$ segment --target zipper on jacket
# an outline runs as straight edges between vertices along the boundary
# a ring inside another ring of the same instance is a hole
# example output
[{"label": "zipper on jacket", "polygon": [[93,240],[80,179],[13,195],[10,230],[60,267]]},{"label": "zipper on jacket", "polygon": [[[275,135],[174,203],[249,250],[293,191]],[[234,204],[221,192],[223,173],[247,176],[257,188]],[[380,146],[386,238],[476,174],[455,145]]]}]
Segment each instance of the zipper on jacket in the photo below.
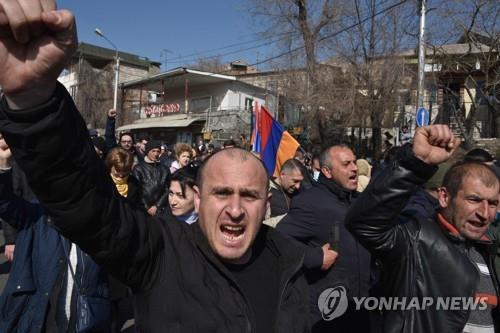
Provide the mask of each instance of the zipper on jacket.
[{"label": "zipper on jacket", "polygon": [[[500,298],[499,289],[499,278],[496,272],[495,266],[494,265],[494,261],[495,257],[490,254],[488,254],[489,267],[492,267],[493,271],[491,274],[493,282],[493,283],[497,297],[497,299]],[[497,305],[493,310],[493,311],[497,312],[497,316],[500,313],[499,308]]]},{"label": "zipper on jacket", "polygon": [[75,244],[72,246],[76,246],[77,256],[77,263],[75,267],[75,274],[78,270],[78,265],[80,262],[80,284],[81,292],[85,295],[87,290],[87,286],[84,285],[84,278],[86,267],[85,269],[84,258],[84,254],[80,248]]},{"label": "zipper on jacket", "polygon": [[231,277],[231,279],[235,286],[237,290],[240,294],[244,301],[246,306],[246,325],[247,323],[246,331],[249,333],[253,332],[252,331],[252,320],[250,319],[255,319],[255,316],[253,312],[252,308],[246,296],[235,280]]},{"label": "zipper on jacket", "polygon": [[281,288],[279,295],[279,297],[276,311],[275,332],[277,333],[278,331],[278,327],[280,316],[280,310],[285,291],[290,281],[297,273],[302,267],[303,266],[303,262],[304,256],[302,256],[302,258],[299,262],[295,269],[293,271],[285,281],[285,282]]}]

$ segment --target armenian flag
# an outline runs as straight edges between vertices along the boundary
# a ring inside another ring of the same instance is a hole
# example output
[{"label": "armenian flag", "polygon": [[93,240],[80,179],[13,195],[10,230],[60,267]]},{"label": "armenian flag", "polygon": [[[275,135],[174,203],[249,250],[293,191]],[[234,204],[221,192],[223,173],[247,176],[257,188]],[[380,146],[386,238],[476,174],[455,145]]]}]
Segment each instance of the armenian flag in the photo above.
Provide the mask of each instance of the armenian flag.
[{"label": "armenian flag", "polygon": [[254,119],[252,135],[252,150],[258,154],[266,167],[269,175],[277,176],[283,163],[287,160],[293,158],[297,149],[300,145],[283,127],[277,120],[275,120],[264,106],[259,106],[256,102],[254,109]]}]

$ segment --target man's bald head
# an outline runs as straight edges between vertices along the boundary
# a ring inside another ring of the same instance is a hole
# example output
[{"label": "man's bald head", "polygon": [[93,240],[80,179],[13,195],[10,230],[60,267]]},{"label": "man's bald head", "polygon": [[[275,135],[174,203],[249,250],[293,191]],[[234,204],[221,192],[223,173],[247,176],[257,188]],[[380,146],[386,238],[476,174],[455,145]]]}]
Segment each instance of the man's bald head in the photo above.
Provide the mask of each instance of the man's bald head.
[{"label": "man's bald head", "polygon": [[252,153],[240,148],[227,148],[219,151],[209,156],[204,162],[201,166],[197,176],[197,186],[201,189],[203,185],[203,179],[205,175],[207,169],[213,166],[217,167],[221,163],[226,163],[227,159],[232,160],[238,163],[244,163],[250,161],[255,162],[255,167],[256,173],[255,175],[262,178],[269,187],[268,181],[269,177],[266,168],[262,161]]}]

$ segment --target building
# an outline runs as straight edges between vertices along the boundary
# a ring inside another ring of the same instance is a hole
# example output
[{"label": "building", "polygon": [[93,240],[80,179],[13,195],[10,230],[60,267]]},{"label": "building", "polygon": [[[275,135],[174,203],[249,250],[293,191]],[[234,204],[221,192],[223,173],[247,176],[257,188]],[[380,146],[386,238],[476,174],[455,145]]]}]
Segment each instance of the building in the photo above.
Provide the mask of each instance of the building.
[{"label": "building", "polygon": [[243,144],[249,141],[251,129],[253,103],[265,104],[266,98],[266,89],[246,83],[231,75],[219,74],[181,67],[143,79],[132,80],[121,84],[123,117],[121,126],[116,131],[131,131],[138,136],[146,135],[153,138],[161,140],[169,144],[177,142],[194,142],[203,137],[207,141],[211,141],[219,144],[228,139],[232,139]]},{"label": "building", "polygon": [[160,63],[132,54],[111,49],[85,43],[79,43],[77,51],[74,54],[70,63],[60,75],[59,80],[67,89],[70,93],[88,125],[94,128],[103,128],[105,122],[107,111],[113,106],[116,54],[120,59],[119,82],[123,82],[145,78],[160,72]]},{"label": "building", "polygon": [[[500,110],[500,61],[498,45],[499,39],[493,40],[478,33],[471,33],[463,36],[455,43],[432,46],[426,46],[425,77],[424,106],[431,111],[431,118],[433,123],[449,124],[456,134],[476,139],[498,137],[500,132],[500,123],[498,114]],[[416,90],[418,66],[418,53],[414,50],[409,50],[397,55],[404,59],[406,74],[404,79],[410,83],[411,89],[401,92],[400,123],[414,124],[414,116],[417,94]]]}]

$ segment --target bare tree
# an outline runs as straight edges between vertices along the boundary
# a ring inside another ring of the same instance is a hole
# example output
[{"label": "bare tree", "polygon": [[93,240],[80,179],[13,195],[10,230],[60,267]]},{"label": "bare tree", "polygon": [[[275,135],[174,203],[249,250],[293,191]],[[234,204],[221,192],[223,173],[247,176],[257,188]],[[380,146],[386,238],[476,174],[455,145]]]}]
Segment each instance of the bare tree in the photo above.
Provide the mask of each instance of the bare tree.
[{"label": "bare tree", "polygon": [[[289,49],[288,66],[304,66],[306,79],[298,82],[302,83],[302,94],[299,87],[295,86],[292,95],[299,97],[306,109],[305,123],[310,127],[310,136],[313,143],[321,143],[332,139],[339,140],[343,134],[333,134],[352,125],[358,120],[359,126],[373,127],[373,149],[378,156],[381,149],[381,135],[385,114],[394,114],[401,77],[402,63],[394,55],[409,43],[401,26],[407,26],[411,20],[415,21],[414,15],[409,15],[408,10],[409,5],[403,5],[404,1],[396,2],[368,0],[342,1],[305,1],[277,0],[271,1],[253,0],[252,4],[258,3],[254,11],[267,21],[268,27],[282,33],[288,33],[281,46]],[[334,70],[323,70],[328,66]]]},{"label": "bare tree", "polygon": [[216,73],[220,73],[225,72],[226,68],[221,59],[221,57],[216,56],[218,57],[202,58],[198,59],[196,62],[191,65],[187,66],[190,67],[203,71],[211,72]]},{"label": "bare tree", "polygon": [[88,125],[94,128],[104,128],[106,119],[107,111],[112,107],[114,74],[112,64],[101,70],[96,69],[84,60],[80,60],[78,67],[78,77],[79,83],[77,89],[77,94],[75,97],[75,102],[77,106]]},{"label": "bare tree", "polygon": [[[305,72],[300,73],[300,79],[295,72],[290,78],[290,90],[287,95],[304,106],[303,120],[308,129],[310,141],[320,144],[323,140],[321,130],[321,126],[324,122],[323,116],[324,112],[319,112],[326,107],[321,105],[320,100],[324,92],[321,86],[321,80],[318,74],[319,59],[322,54],[320,40],[322,35],[330,25],[334,25],[335,11],[333,0],[312,1],[302,0],[251,0],[251,11],[259,21],[259,26],[268,28],[263,32],[263,36],[281,36],[278,44],[288,57],[283,57],[282,61],[275,64],[290,69],[301,67],[305,68]],[[301,86],[294,84],[300,82]]]},{"label": "bare tree", "polygon": [[[359,93],[355,88],[354,79],[349,73],[344,71],[339,67],[326,64],[318,64],[316,77],[317,91],[315,102],[317,109],[314,113],[315,121],[318,127],[319,140],[311,142],[313,144],[328,145],[334,142],[339,142],[344,141],[345,133],[345,128],[349,126],[356,117],[354,104],[355,96]],[[299,105],[306,109],[307,105],[304,104],[308,97],[306,88],[308,83],[306,69],[296,70],[283,71],[281,75],[284,79],[282,92],[288,101],[295,105]],[[309,125],[309,119],[305,118],[304,123]]]},{"label": "bare tree", "polygon": [[342,14],[343,19],[339,24],[344,32],[336,36],[329,41],[329,45],[338,62],[344,63],[348,72],[353,76],[353,84],[360,93],[351,95],[355,99],[353,112],[357,114],[358,126],[362,127],[366,126],[371,127],[372,133],[371,148],[375,158],[379,158],[382,148],[382,127],[394,127],[394,119],[386,119],[395,114],[398,104],[399,91],[408,88],[402,79],[403,75],[404,62],[399,55],[400,51],[410,45],[411,41],[405,33],[402,27],[414,24],[414,18],[409,13],[414,7],[403,2],[397,3],[392,2],[385,5],[374,0],[355,0],[353,1],[345,1]]}]

